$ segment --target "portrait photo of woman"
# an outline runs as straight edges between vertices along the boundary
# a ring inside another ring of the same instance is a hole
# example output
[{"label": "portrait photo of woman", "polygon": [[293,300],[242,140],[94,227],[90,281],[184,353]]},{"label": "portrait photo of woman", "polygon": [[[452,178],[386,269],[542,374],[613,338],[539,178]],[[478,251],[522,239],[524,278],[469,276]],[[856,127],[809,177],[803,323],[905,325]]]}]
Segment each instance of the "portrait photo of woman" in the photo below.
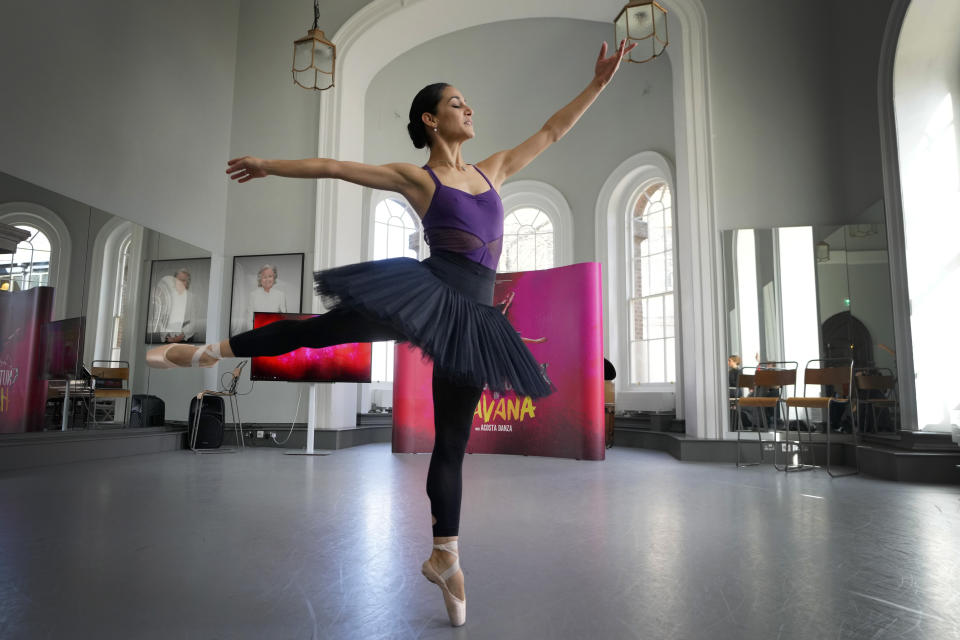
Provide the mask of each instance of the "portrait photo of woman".
[{"label": "portrait photo of woman", "polygon": [[231,336],[253,328],[253,316],[255,312],[292,313],[300,313],[303,266],[303,253],[292,254],[249,256],[235,256],[234,261],[230,331]]}]

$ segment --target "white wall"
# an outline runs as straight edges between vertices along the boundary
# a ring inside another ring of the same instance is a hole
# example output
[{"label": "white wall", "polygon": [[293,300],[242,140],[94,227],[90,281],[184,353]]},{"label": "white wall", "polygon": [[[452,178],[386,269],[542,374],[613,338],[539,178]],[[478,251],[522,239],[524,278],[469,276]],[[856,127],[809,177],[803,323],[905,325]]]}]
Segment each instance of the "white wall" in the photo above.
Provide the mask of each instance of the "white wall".
[{"label": "white wall", "polygon": [[234,0],[153,2],[137,1],[5,0],[0,25],[0,75],[3,79],[3,98],[0,102],[0,170],[42,187],[215,251],[222,249],[226,204],[226,188],[221,169],[229,147],[237,29],[237,8]]},{"label": "white wall", "polygon": [[718,211],[720,227],[725,229],[838,223],[847,222],[882,196],[877,99],[877,78],[880,45],[890,0],[858,0],[840,3],[772,2],[757,0],[705,0],[710,40]]},{"label": "white wall", "polygon": [[[366,95],[364,161],[376,164],[400,161],[424,164],[429,152],[413,148],[406,129],[410,105],[415,94],[424,86],[441,80],[457,87],[473,109],[477,137],[464,145],[465,160],[476,163],[498,151],[513,147],[535,133],[553,113],[575,97],[589,83],[601,42],[613,39],[612,27],[604,23],[565,19],[528,19],[494,23],[466,29],[431,40],[401,55],[375,75]],[[654,150],[671,159],[674,154],[672,82],[669,57],[645,64],[627,64],[568,135],[510,180],[539,180],[552,185],[562,193],[574,214],[574,262],[595,261],[594,212],[599,192],[608,175],[624,160],[642,150]]]},{"label": "white wall", "polygon": [[878,77],[882,39],[892,0],[846,0],[828,3],[827,21],[832,31],[825,72],[830,75],[829,118],[834,143],[830,154],[838,154],[840,184],[839,201],[844,222],[850,222],[883,197],[883,192],[878,103]]}]

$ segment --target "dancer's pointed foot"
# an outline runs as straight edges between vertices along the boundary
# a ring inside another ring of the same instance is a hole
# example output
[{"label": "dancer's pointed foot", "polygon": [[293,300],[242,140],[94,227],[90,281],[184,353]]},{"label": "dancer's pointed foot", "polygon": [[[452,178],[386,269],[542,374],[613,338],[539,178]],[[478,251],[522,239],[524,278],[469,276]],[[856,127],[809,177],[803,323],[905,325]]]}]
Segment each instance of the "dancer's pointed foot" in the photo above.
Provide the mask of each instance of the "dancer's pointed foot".
[{"label": "dancer's pointed foot", "polygon": [[423,563],[422,572],[427,579],[440,587],[449,618],[452,626],[462,626],[466,620],[466,605],[463,573],[460,567],[458,557],[458,542],[454,541],[433,545],[434,550],[429,559]]},{"label": "dancer's pointed foot", "polygon": [[147,353],[147,363],[150,367],[163,369],[167,368],[200,366],[201,367],[212,367],[220,358],[219,344],[208,344],[200,347],[186,344],[176,343],[150,349]]}]

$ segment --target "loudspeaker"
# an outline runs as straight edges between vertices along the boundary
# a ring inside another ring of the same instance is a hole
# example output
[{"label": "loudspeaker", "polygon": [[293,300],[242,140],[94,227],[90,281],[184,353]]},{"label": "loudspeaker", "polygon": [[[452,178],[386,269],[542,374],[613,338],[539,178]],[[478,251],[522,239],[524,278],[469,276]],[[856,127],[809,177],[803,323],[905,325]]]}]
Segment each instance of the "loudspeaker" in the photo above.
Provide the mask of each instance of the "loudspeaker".
[{"label": "loudspeaker", "polygon": [[130,421],[131,427],[140,427],[163,426],[165,423],[165,405],[163,400],[157,396],[141,394],[135,394],[132,399]]},{"label": "loudspeaker", "polygon": [[224,436],[225,406],[223,398],[218,396],[204,396],[202,408],[196,396],[191,399],[188,425],[191,430],[195,422],[198,406],[200,411],[195,446],[199,449],[210,449],[219,448],[222,444]]}]

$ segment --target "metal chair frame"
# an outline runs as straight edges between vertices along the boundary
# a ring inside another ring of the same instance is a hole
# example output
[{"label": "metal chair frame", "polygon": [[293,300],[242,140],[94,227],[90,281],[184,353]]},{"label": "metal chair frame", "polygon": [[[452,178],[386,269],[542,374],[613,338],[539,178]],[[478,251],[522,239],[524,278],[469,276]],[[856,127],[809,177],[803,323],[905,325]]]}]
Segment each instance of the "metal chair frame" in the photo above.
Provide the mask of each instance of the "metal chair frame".
[{"label": "metal chair frame", "polygon": [[[242,433],[242,423],[240,415],[236,389],[238,380],[243,367],[247,363],[244,361],[234,368],[231,374],[231,380],[226,389],[222,391],[204,390],[197,394],[198,405],[189,433],[189,447],[196,454],[212,454],[235,453],[245,449]],[[204,396],[216,396],[228,399],[235,437],[239,447],[230,448],[200,449],[196,447]]]},{"label": "metal chair frame", "polygon": [[[888,368],[867,367],[854,370],[854,380],[856,384],[857,398],[858,405],[868,405],[871,409],[871,426],[874,433],[878,433],[877,422],[878,408],[888,408],[892,418],[895,432],[899,430],[899,407],[896,378],[892,371]],[[881,398],[860,398],[860,391],[880,391],[885,395]]]},{"label": "metal chair frame", "polygon": [[[853,360],[849,358],[828,358],[826,359],[813,359],[807,362],[804,368],[803,395],[795,397],[788,397],[786,401],[787,411],[792,407],[796,410],[798,444],[801,443],[799,409],[804,409],[805,421],[808,426],[808,445],[812,445],[812,429],[809,417],[809,409],[826,410],[826,470],[831,477],[841,477],[859,474],[859,458],[856,463],[854,472],[836,473],[831,468],[831,405],[838,403],[848,404],[851,412],[851,427],[854,447],[857,447],[857,406],[853,383]],[[830,385],[841,394],[830,397],[807,395],[807,385],[818,386]],[[813,463],[810,468],[816,467],[812,446],[810,448]],[[842,394],[846,384],[846,396]]]},{"label": "metal chair frame", "polygon": [[[752,374],[741,374],[738,378],[738,389],[749,385],[755,395],[736,399],[737,417],[737,468],[759,465],[763,460],[763,440],[762,433],[769,431],[765,409],[772,408],[774,412],[774,467],[779,470],[786,470],[786,464],[782,469],[778,462],[778,418],[782,418],[784,391],[792,386],[795,390],[797,363],[793,361],[770,361],[759,363]],[[759,409],[761,419],[757,421],[758,426],[756,430],[758,437],[757,441],[760,451],[759,462],[742,462],[742,409],[746,407]],[[778,396],[756,396],[756,390],[761,387],[778,389]]]}]

